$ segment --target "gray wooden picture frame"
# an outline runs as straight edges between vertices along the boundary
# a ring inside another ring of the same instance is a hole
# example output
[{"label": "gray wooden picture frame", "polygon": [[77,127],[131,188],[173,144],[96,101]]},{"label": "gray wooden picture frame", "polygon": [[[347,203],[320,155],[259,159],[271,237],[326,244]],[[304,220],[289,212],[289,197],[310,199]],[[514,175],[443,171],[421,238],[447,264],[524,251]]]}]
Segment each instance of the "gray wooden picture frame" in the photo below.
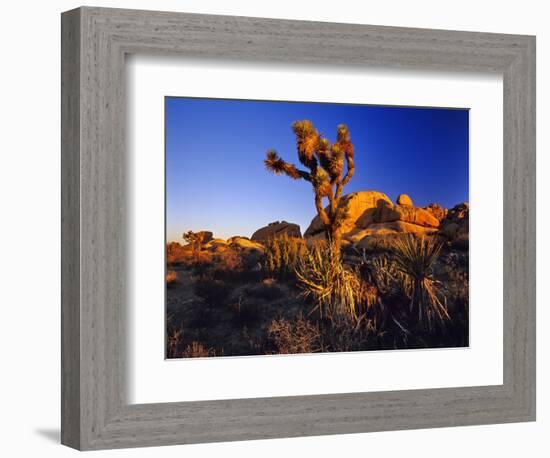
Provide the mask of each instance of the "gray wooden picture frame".
[{"label": "gray wooden picture frame", "polygon": [[[333,434],[528,421],[535,418],[535,37],[527,36],[282,20],[84,7],[62,13],[62,443],[82,450]],[[504,344],[502,385],[469,387],[133,405],[126,401],[125,339],[126,331],[126,243],[125,56],[136,52],[199,57],[279,62],[495,72],[504,75]]]}]

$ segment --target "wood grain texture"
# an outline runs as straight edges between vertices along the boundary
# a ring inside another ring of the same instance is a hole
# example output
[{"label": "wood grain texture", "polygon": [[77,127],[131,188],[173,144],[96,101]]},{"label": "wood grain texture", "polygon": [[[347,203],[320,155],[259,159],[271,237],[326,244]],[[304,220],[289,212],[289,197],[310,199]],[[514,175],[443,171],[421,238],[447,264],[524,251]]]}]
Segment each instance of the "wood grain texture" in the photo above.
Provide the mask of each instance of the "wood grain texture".
[{"label": "wood grain texture", "polygon": [[[524,421],[535,419],[535,38],[526,36],[250,18],[85,7],[62,14],[62,31],[62,188],[62,348],[62,443],[80,450],[299,436]],[[374,66],[503,73],[504,77],[504,385],[493,386],[176,403],[131,405],[126,400],[125,340],[127,303],[126,234],[126,177],[124,57],[130,53],[174,54],[180,56],[313,65]]]},{"label": "wood grain texture", "polygon": [[78,448],[80,444],[80,329],[80,283],[79,279],[80,257],[79,247],[80,235],[79,190],[80,174],[79,160],[80,142],[80,67],[80,15],[77,10],[65,14],[62,22],[61,39],[61,83],[62,95],[61,106],[62,120],[61,143],[61,219],[61,250],[62,262],[61,279],[62,283],[61,370],[62,411],[61,440],[65,444]]}]

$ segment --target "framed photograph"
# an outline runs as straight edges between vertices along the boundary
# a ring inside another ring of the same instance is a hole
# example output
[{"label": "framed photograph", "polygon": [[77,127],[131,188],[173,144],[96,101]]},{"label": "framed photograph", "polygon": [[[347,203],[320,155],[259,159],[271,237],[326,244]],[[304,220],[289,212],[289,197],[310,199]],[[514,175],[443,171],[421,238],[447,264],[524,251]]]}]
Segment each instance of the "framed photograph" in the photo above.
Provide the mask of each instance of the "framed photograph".
[{"label": "framed photograph", "polygon": [[528,421],[535,420],[535,37],[526,36],[82,7],[62,14],[62,444],[84,450]]}]

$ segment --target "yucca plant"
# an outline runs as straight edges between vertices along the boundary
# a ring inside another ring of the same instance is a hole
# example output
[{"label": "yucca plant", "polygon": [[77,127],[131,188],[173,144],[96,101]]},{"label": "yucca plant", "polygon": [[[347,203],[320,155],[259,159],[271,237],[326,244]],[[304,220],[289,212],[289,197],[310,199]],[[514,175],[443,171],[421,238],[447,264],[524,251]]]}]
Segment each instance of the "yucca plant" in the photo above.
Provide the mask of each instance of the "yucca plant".
[{"label": "yucca plant", "polygon": [[303,291],[302,295],[313,299],[315,306],[310,313],[318,311],[321,318],[325,317],[331,320],[336,320],[341,317],[349,317],[354,321],[358,321],[358,310],[363,292],[361,281],[355,273],[344,266],[339,256],[334,253],[338,248],[332,243],[315,245],[304,258],[296,272],[299,284]]},{"label": "yucca plant", "polygon": [[[309,120],[295,121],[292,126],[296,139],[296,143],[299,161],[309,171],[298,169],[294,164],[284,161],[275,150],[269,150],[264,161],[267,170],[276,174],[284,174],[293,179],[302,179],[311,183],[314,191],[315,205],[318,215],[324,226],[327,238],[337,249],[338,255],[341,242],[341,227],[346,215],[346,207],[340,204],[343,190],[355,173],[354,154],[354,148],[347,125],[342,124],[338,125],[336,142],[332,143],[320,134]],[[323,198],[328,198],[328,208],[323,207]]]},{"label": "yucca plant", "polygon": [[394,241],[393,248],[395,268],[404,274],[404,288],[410,298],[409,311],[412,323],[424,330],[433,331],[436,326],[442,327],[450,319],[445,302],[445,297],[442,291],[441,285],[433,276],[433,267],[440,254],[442,245],[423,236],[418,237],[412,234]]}]

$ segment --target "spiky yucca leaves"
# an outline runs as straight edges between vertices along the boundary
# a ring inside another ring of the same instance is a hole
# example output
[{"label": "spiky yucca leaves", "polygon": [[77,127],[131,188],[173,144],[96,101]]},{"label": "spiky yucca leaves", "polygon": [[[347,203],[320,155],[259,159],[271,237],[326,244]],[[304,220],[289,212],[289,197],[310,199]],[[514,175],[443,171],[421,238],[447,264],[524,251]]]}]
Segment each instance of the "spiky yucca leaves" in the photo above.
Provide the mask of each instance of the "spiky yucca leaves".
[{"label": "spiky yucca leaves", "polygon": [[430,239],[409,234],[407,237],[396,239],[393,246],[395,267],[405,275],[405,287],[410,298],[409,312],[412,320],[419,328],[432,332],[436,326],[443,327],[450,318],[445,302],[445,298],[440,287],[440,283],[433,278],[433,267],[438,258],[441,251],[442,245]]},{"label": "spiky yucca leaves", "polygon": [[301,262],[296,272],[299,284],[303,291],[302,295],[313,299],[315,306],[310,313],[318,311],[321,318],[325,317],[336,321],[342,317],[351,318],[355,323],[358,319],[360,300],[364,293],[360,280],[356,274],[343,265],[339,256],[334,253],[338,248],[332,243],[318,244],[311,248],[308,254]]},{"label": "spiky yucca leaves", "polygon": [[[294,164],[284,161],[275,150],[268,150],[264,164],[269,171],[276,174],[284,174],[293,179],[303,179],[311,183],[315,196],[315,206],[318,214],[324,226],[327,238],[336,247],[335,254],[339,257],[339,250],[341,242],[341,229],[342,223],[345,218],[345,210],[339,206],[344,186],[349,182],[355,173],[354,150],[349,131],[347,126],[343,124],[338,125],[336,142],[332,143],[320,134],[309,120],[301,120],[293,123],[292,128],[295,135],[298,158],[301,164],[306,167],[309,171],[298,169]],[[323,198],[327,198],[329,203],[327,211],[323,204]]]}]

